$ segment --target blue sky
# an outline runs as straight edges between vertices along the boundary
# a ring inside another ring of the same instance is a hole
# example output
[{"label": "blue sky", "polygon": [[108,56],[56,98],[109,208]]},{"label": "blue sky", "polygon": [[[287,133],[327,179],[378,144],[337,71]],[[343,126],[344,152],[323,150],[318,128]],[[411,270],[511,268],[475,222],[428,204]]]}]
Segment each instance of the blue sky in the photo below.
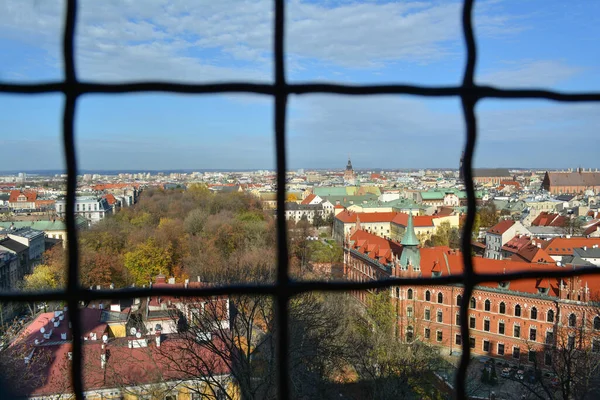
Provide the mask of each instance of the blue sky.
[{"label": "blue sky", "polygon": [[[272,4],[271,0],[143,1],[81,1],[76,41],[78,77],[85,80],[121,82],[153,79],[198,82],[237,80],[272,82]],[[351,83],[399,82],[432,85],[460,83],[465,54],[460,23],[461,2],[450,1],[413,1],[289,0],[287,8],[287,78],[293,82],[328,81]],[[157,94],[82,96],[77,109],[76,132],[80,169],[135,169],[274,168],[274,146],[272,125],[273,99],[255,95],[188,96]],[[408,96],[345,97],[341,96],[306,95],[290,97],[288,113],[289,168],[343,168],[349,153],[356,168],[390,168],[457,167],[464,140],[464,123],[458,99],[426,99]],[[600,2],[549,0],[477,0],[474,19],[479,51],[477,82],[512,87],[539,87],[571,91],[600,90]],[[480,130],[475,166],[556,168],[597,166],[599,104],[570,105],[540,101],[483,100],[477,107]],[[0,0],[0,81],[27,82],[62,79],[60,48],[63,6],[60,1],[24,0]],[[29,97],[0,95],[0,145],[3,149],[0,170],[56,169],[63,166],[60,133],[62,95],[48,95]]]}]

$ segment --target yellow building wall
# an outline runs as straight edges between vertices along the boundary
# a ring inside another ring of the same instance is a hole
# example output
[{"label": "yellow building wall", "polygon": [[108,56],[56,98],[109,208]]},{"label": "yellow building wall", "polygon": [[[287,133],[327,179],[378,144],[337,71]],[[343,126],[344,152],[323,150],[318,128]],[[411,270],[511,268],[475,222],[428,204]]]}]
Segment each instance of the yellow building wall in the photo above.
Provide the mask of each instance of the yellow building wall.
[{"label": "yellow building wall", "polygon": [[109,337],[126,337],[126,328],[125,324],[108,324]]}]

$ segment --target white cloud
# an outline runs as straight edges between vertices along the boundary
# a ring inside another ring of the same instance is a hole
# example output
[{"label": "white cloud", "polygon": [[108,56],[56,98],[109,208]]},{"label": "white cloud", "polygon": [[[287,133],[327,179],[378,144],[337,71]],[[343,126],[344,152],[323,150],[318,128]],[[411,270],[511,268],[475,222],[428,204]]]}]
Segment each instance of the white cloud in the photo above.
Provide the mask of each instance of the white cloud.
[{"label": "white cloud", "polygon": [[[80,2],[76,45],[78,70],[82,78],[92,80],[173,79],[185,81],[205,81],[221,79],[272,80],[272,0],[210,0],[191,2],[183,0],[105,1],[86,0]],[[292,0],[287,5],[287,48],[292,70],[301,70],[307,67],[332,66],[347,68],[377,68],[396,61],[429,63],[463,52],[460,25],[461,2],[358,3],[317,3]],[[0,0],[0,32],[10,40],[25,41],[49,53],[54,67],[59,68],[63,8],[61,3],[36,0]],[[498,31],[511,32],[515,30],[507,17],[497,16],[486,18],[484,13],[479,25]]]},{"label": "white cloud", "polygon": [[524,60],[517,62],[507,62],[503,63],[501,69],[484,72],[476,77],[477,83],[493,85],[499,87],[551,87],[563,82],[568,79],[583,71],[583,68],[570,65],[563,61],[555,60]]}]

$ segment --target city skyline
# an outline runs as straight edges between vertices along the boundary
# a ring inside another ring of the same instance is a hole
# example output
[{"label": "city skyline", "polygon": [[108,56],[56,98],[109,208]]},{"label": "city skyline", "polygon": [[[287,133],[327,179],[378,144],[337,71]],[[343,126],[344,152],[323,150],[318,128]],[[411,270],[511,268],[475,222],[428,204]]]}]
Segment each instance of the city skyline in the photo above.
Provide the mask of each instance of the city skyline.
[{"label": "city skyline", "polygon": [[[272,83],[271,1],[259,0],[245,3],[211,2],[201,5],[155,2],[142,6],[134,3],[120,6],[81,1],[76,42],[78,76],[83,80],[117,82],[151,79],[196,82],[238,80]],[[163,94],[83,96],[77,104],[76,137],[80,169],[274,169],[273,99],[255,95],[186,96]],[[291,82],[328,81],[359,84],[397,82],[431,85],[457,85],[462,77],[465,54],[460,24],[461,2],[417,2],[289,1],[287,36],[287,77]],[[312,95],[290,97],[288,112],[288,168],[340,168],[340,160],[331,154],[353,154],[353,161],[364,168],[457,168],[465,137],[463,116],[458,98],[427,99],[405,96],[377,96],[365,98]],[[598,52],[588,51],[597,47],[599,4],[591,3],[563,6],[562,1],[477,1],[474,18],[479,54],[476,76],[477,83],[514,87],[542,87],[566,91],[588,91],[600,87]],[[593,167],[598,140],[593,128],[600,123],[598,108],[587,104],[559,104],[542,101],[516,101],[482,100],[478,106],[479,134],[474,167],[508,167],[518,165],[534,168]],[[60,45],[62,3],[0,1],[1,81],[29,82],[62,79]],[[2,95],[0,105],[7,112],[0,118],[5,134],[0,141],[5,152],[0,170],[59,169],[63,166],[61,130],[62,95],[47,95],[30,97]]]}]

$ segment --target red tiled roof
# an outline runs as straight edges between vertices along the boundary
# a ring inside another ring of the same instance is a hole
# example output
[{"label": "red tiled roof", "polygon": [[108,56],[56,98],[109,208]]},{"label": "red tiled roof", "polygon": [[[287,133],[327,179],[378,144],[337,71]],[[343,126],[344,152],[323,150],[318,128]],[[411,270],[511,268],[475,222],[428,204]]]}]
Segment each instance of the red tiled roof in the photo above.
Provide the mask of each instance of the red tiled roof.
[{"label": "red tiled roof", "polygon": [[[382,212],[360,213],[349,211],[341,212],[335,217],[344,223],[356,223],[357,217],[362,223],[391,222],[403,226],[407,226],[408,222],[408,214],[396,212]],[[433,220],[436,216],[413,216],[413,222],[415,227],[430,227],[434,225]]]},{"label": "red tiled roof", "polygon": [[522,235],[524,236],[518,235],[510,239],[503,247],[502,245],[502,250],[513,253],[517,253],[520,249],[527,245],[531,243],[531,238],[528,236]]},{"label": "red tiled roof", "polygon": [[[230,372],[222,360],[206,349],[188,340],[184,341],[177,334],[163,335],[160,348],[156,347],[155,335],[144,336],[148,341],[148,347],[128,348],[128,342],[133,337],[119,338],[112,338],[103,346],[101,336],[107,332],[107,323],[100,321],[102,310],[85,308],[80,310],[83,334],[89,339],[84,341],[83,352],[84,385],[87,390],[128,386],[136,386],[144,384],[193,378],[204,368],[191,358],[200,357],[206,360],[213,374],[222,375]],[[68,325],[68,311],[57,329],[50,321],[56,315],[52,312],[39,315],[10,346],[6,351],[10,351],[25,343],[35,347],[36,361],[40,363],[39,379],[32,380],[29,387],[18,387],[19,395],[30,396],[45,396],[68,393],[71,389],[70,384],[70,365],[67,354],[73,350]],[[41,340],[42,335],[39,331],[41,327],[53,329],[52,337],[43,344],[35,345],[35,339]],[[174,360],[179,360],[182,365],[194,365],[195,371],[186,372],[182,369],[172,368]],[[100,355],[104,350],[108,354],[106,366],[102,369]],[[214,339],[213,345],[225,350],[224,344]],[[60,333],[67,333],[67,340],[61,339]],[[96,332],[96,340],[91,340],[89,335]]]},{"label": "red tiled roof", "polygon": [[567,222],[567,218],[556,213],[541,212],[534,220],[531,224],[533,226],[543,226],[560,227],[564,226]]},{"label": "red tiled roof", "polygon": [[383,264],[387,264],[393,260],[393,255],[399,256],[402,250],[402,246],[400,244],[390,240],[382,238],[378,236],[359,229],[355,231],[350,238],[353,243],[352,248],[357,251],[366,255],[372,259],[377,261]]},{"label": "red tiled roof", "polygon": [[309,194],[301,203],[301,204],[306,205],[310,204],[311,201],[316,198],[316,195],[314,194]]},{"label": "red tiled roof", "polygon": [[[430,227],[434,225],[433,220],[436,216],[413,216],[413,223],[415,227]],[[398,213],[392,221],[394,223],[406,227],[408,224],[408,214],[404,213]]]},{"label": "red tiled roof", "polygon": [[[537,263],[550,263],[554,264],[555,260],[550,257],[547,252],[536,244],[536,245],[530,243],[523,247],[519,249],[517,253],[511,257],[512,260],[519,261],[523,261]],[[541,243],[538,244],[541,246]]]},{"label": "red tiled roof", "polygon": [[571,238],[553,238],[548,242],[542,245],[547,254],[552,255],[572,255],[575,248],[581,248],[585,246],[590,247],[594,245],[600,245],[600,238],[591,238],[573,237]]},{"label": "red tiled roof", "polygon": [[586,225],[587,227],[584,232],[584,235],[589,235],[597,231],[600,227],[600,219],[593,221],[590,224]]},{"label": "red tiled roof", "polygon": [[501,234],[502,234],[512,227],[515,223],[515,221],[511,220],[503,220],[491,228],[487,231],[488,233]]},{"label": "red tiled roof", "polygon": [[26,201],[29,202],[35,202],[37,198],[37,193],[35,192],[30,191],[22,192],[19,190],[13,190],[10,192],[9,201],[10,203],[14,203],[19,202],[18,197],[22,194],[26,196]]},{"label": "red tiled roof", "polygon": [[368,223],[377,222],[391,222],[397,214],[396,212],[367,213],[359,213],[348,211],[342,211],[335,217],[345,223],[355,223],[357,220],[357,216],[360,220],[360,222]]},{"label": "red tiled roof", "polygon": [[117,201],[113,194],[109,194],[111,193],[101,196],[106,199],[109,205],[114,205]]},{"label": "red tiled roof", "polygon": [[436,214],[435,215],[439,217],[449,216],[453,214],[454,212],[453,208],[449,207],[439,207]]}]

